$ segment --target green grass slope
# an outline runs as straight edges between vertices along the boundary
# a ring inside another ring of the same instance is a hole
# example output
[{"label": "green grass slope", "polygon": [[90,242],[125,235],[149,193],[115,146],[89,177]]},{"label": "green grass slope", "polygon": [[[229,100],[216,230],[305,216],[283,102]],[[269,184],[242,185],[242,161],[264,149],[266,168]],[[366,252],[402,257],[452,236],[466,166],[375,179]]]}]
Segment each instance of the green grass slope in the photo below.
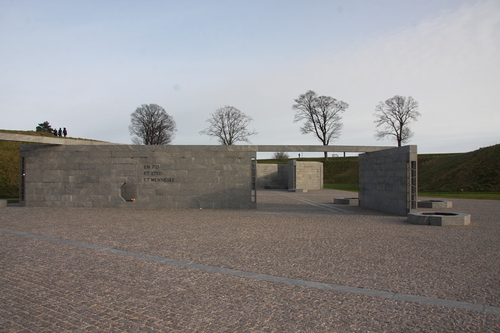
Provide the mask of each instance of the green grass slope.
[{"label": "green grass slope", "polygon": [[500,192],[500,144],[483,148],[468,153],[458,154],[429,154],[419,155],[419,190],[429,192]]},{"label": "green grass slope", "polygon": [[17,198],[19,190],[19,144],[21,143],[6,141],[0,141],[0,198]]},{"label": "green grass slope", "polygon": [[357,157],[335,157],[329,159],[324,165],[323,169],[324,173],[324,183],[358,184],[359,182],[359,166]]}]

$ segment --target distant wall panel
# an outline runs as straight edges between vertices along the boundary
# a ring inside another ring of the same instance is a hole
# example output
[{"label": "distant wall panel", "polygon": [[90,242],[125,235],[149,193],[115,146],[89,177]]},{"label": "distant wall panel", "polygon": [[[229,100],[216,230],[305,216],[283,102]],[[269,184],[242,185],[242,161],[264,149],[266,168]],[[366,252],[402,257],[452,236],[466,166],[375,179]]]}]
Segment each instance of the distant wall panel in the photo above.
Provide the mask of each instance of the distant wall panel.
[{"label": "distant wall panel", "polygon": [[406,216],[412,209],[416,208],[417,194],[416,177],[417,147],[413,145],[367,153],[359,155],[359,167],[360,171],[359,184],[359,194],[360,206],[387,212],[402,216]]}]

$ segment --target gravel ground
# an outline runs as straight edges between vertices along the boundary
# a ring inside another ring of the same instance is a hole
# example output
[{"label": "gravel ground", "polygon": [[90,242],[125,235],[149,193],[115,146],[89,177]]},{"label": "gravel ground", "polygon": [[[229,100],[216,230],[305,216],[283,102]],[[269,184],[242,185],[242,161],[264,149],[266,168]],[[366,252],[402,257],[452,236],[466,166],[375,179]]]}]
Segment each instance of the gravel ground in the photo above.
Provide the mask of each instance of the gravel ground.
[{"label": "gravel ground", "polygon": [[[495,306],[500,307],[500,201],[453,199],[453,207],[446,211],[471,213],[471,226],[451,227],[417,226],[408,223],[405,218],[362,208],[332,204],[334,197],[353,197],[352,193],[332,190],[303,193],[264,191],[258,192],[258,210],[201,210],[50,208],[7,207],[0,211],[0,228],[8,229],[139,253],[275,276]],[[60,332],[64,331],[99,332],[221,332],[320,332],[500,332],[500,317],[478,312],[270,282],[203,271],[6,233],[0,231],[0,332]],[[329,206],[312,205],[311,201]]]}]

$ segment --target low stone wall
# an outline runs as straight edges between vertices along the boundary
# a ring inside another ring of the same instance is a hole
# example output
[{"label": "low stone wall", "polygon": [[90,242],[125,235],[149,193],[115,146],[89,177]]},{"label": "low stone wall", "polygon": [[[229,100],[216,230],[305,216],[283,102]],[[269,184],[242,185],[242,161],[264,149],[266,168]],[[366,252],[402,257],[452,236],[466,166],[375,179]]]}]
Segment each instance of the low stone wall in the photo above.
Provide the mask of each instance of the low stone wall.
[{"label": "low stone wall", "polygon": [[319,162],[314,162],[298,161],[294,160],[289,162],[288,183],[288,190],[318,190],[323,188],[323,163]]},{"label": "low stone wall", "polygon": [[21,168],[23,175],[21,181],[21,205],[30,206],[97,207],[172,208],[255,208],[256,204],[252,182],[252,166],[255,153],[242,150],[227,151],[217,146],[194,146],[190,147],[117,145],[107,146],[76,145],[52,146],[26,145],[21,147]]},{"label": "low stone wall", "polygon": [[257,189],[288,189],[288,164],[257,164]]},{"label": "low stone wall", "polygon": [[262,189],[287,189],[295,191],[304,190],[318,190],[323,188],[323,163],[319,162],[298,161],[294,160],[286,164],[257,164],[257,188]]}]

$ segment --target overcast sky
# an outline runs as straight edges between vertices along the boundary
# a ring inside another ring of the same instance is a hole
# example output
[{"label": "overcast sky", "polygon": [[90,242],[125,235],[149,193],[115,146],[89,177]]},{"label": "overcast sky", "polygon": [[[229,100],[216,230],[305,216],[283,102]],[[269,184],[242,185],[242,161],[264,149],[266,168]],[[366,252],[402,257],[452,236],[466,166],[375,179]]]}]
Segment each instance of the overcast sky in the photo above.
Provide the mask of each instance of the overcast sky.
[{"label": "overcast sky", "polygon": [[344,115],[342,136],[331,145],[394,145],[392,140],[375,140],[374,110],[378,103],[396,95],[411,96],[418,102],[422,116],[411,127],[416,136],[408,143],[418,145],[419,153],[465,152],[500,143],[500,1],[420,0],[284,1],[260,0],[148,1],[64,0],[60,1],[0,0],[0,128],[12,130],[34,130],[38,123],[48,120],[53,127],[67,127],[70,136],[120,143],[132,143],[129,131],[130,115],[139,105],[155,103],[161,106],[176,120],[178,131],[172,144],[217,144],[216,140],[198,133],[207,127],[206,121],[215,110],[226,105],[234,106],[254,119],[250,127],[259,133],[251,138],[252,144],[322,144],[311,134],[302,136],[299,123],[294,123],[293,100],[310,89],[350,104]]}]

